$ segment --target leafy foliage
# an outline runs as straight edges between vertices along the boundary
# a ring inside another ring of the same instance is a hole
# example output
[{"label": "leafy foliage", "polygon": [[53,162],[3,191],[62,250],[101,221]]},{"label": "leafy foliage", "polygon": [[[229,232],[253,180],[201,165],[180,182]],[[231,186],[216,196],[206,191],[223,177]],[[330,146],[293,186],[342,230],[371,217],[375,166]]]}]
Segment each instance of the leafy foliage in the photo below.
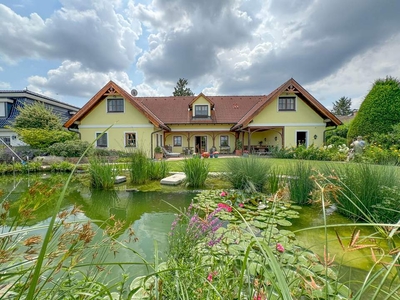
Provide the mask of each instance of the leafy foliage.
[{"label": "leafy foliage", "polygon": [[348,115],[352,113],[351,106],[352,102],[351,98],[343,97],[333,103],[333,109],[330,111],[336,115],[340,116],[344,116]]},{"label": "leafy foliage", "polygon": [[193,96],[194,94],[191,90],[191,89],[186,87],[188,83],[188,80],[183,78],[180,78],[177,83],[176,87],[174,87],[174,90],[173,95],[176,96]]},{"label": "leafy foliage", "polygon": [[[80,157],[90,145],[88,142],[79,140],[66,140],[68,141],[52,144],[48,149],[48,150],[51,155],[67,157]],[[87,153],[88,156],[91,153]]]},{"label": "leafy foliage", "polygon": [[346,143],[348,131],[350,126],[350,123],[345,123],[345,124],[338,126],[336,129],[332,130],[327,130],[326,133],[326,143],[327,145],[332,144],[337,144],[333,141],[338,140],[337,137],[340,137],[346,140],[345,141],[344,143]]},{"label": "leafy foliage", "polygon": [[197,188],[204,187],[209,171],[209,164],[206,159],[202,159],[199,157],[194,156],[193,158],[185,159],[183,162],[182,169],[186,176],[186,184],[191,187]]},{"label": "leafy foliage", "polygon": [[44,104],[39,102],[35,102],[34,104],[24,106],[19,108],[19,115],[15,119],[13,126],[13,128],[18,129],[28,129],[34,128],[50,130],[62,130],[62,122],[60,117],[54,113],[51,109],[47,108]]},{"label": "leafy foliage", "polygon": [[75,135],[75,133],[63,130],[56,130],[33,128],[23,128],[19,129],[16,129],[16,131],[22,140],[33,148],[38,149],[46,149],[51,145],[55,143],[62,142],[73,139]]},{"label": "leafy foliage", "polygon": [[372,88],[361,105],[358,113],[352,122],[349,129],[348,136],[348,140],[360,135],[367,139],[368,139],[375,133],[387,133],[391,131],[393,125],[397,124],[400,119],[400,81],[392,77],[388,77],[385,79],[378,79],[374,84]]}]

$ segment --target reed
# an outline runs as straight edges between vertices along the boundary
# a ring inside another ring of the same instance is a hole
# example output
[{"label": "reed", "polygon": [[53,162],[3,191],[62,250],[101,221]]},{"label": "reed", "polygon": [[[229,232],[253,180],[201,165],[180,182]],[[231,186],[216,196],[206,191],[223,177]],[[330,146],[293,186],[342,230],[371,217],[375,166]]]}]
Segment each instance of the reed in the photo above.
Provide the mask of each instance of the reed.
[{"label": "reed", "polygon": [[149,161],[148,159],[145,151],[141,149],[138,149],[130,154],[130,178],[132,183],[137,184],[145,184],[149,177],[148,173],[149,171]]},{"label": "reed", "polygon": [[199,157],[189,158],[184,160],[182,165],[182,169],[186,176],[186,182],[187,186],[191,187],[196,188],[204,187],[209,171],[209,164],[206,159],[203,159]]},{"label": "reed", "polygon": [[310,204],[310,194],[314,188],[314,183],[311,177],[313,173],[311,166],[309,163],[302,161],[297,161],[289,167],[287,171],[289,176],[287,177],[287,181],[289,189],[290,195],[291,200],[296,203],[302,205]]},{"label": "reed", "polygon": [[89,159],[89,173],[91,181],[91,187],[95,189],[102,189],[106,190],[114,188],[115,178],[117,174],[115,170],[114,165],[103,158],[98,156],[94,156]]},{"label": "reed", "polygon": [[227,172],[226,175],[227,180],[230,182],[233,188],[247,191],[248,192],[261,192],[265,191],[265,184],[267,183],[269,171],[271,166],[266,159],[251,156],[247,158],[244,158],[227,160],[226,165]]}]

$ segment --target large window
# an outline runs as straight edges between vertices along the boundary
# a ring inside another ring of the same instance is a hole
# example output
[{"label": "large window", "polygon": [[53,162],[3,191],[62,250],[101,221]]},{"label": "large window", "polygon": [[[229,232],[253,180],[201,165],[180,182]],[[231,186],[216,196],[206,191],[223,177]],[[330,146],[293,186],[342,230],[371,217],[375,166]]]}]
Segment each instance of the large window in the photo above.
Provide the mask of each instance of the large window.
[{"label": "large window", "polygon": [[180,147],[182,146],[182,136],[174,136],[173,139],[173,146]]},{"label": "large window", "polygon": [[228,136],[220,136],[220,146],[227,147],[225,146],[229,146],[229,140]]},{"label": "large window", "polygon": [[124,112],[124,99],[107,99],[107,112],[111,113],[118,112]]},{"label": "large window", "polygon": [[132,132],[130,133],[125,133],[125,147],[137,147],[136,140],[136,133],[132,133]]},{"label": "large window", "polygon": [[[108,138],[107,133],[104,133],[96,142],[96,146],[99,147],[105,148],[108,147]],[[97,138],[103,133],[96,133],[96,138]]]},{"label": "large window", "polygon": [[195,117],[201,118],[205,118],[208,117],[208,105],[195,105]]},{"label": "large window", "polygon": [[279,97],[279,111],[295,111],[295,101],[296,97]]}]

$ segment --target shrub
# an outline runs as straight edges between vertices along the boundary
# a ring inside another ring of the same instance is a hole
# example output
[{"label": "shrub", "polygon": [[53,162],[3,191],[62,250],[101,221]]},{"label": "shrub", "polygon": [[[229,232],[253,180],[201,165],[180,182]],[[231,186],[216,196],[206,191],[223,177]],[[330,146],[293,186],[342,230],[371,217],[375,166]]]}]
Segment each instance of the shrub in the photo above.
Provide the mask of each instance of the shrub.
[{"label": "shrub", "polygon": [[400,83],[396,78],[388,77],[385,79],[380,79],[376,80],[372,88],[367,95],[362,103],[358,112],[351,124],[348,133],[348,139],[354,138],[360,135],[368,139],[375,133],[388,133],[391,129],[393,125],[397,124],[400,119]]},{"label": "shrub", "polygon": [[38,149],[45,149],[54,143],[63,142],[70,140],[74,138],[75,133],[63,130],[53,130],[34,128],[32,129],[16,129],[16,131],[20,137],[22,141],[28,144],[33,148]]},{"label": "shrub", "polygon": [[[75,140],[68,140],[68,141],[52,144],[48,149],[49,154],[57,156],[70,157],[79,157],[84,153],[86,149],[90,147],[90,143],[86,142],[87,141]],[[93,151],[88,151],[85,155],[90,156]]]},{"label": "shrub", "polygon": [[158,180],[164,178],[168,175],[169,171],[169,166],[165,160],[157,161],[149,160],[147,161],[148,165],[148,178],[151,180]]},{"label": "shrub", "polygon": [[232,184],[233,188],[248,191],[255,191],[264,192],[264,186],[268,179],[268,175],[270,167],[268,160],[262,158],[256,157],[250,157],[248,158],[244,158],[232,159],[227,161],[227,172],[226,176],[228,181]]},{"label": "shrub", "polygon": [[187,186],[188,186],[196,188],[203,187],[207,178],[209,171],[209,165],[207,161],[198,157],[192,157],[194,158],[184,159],[182,169],[186,176],[186,182]]}]

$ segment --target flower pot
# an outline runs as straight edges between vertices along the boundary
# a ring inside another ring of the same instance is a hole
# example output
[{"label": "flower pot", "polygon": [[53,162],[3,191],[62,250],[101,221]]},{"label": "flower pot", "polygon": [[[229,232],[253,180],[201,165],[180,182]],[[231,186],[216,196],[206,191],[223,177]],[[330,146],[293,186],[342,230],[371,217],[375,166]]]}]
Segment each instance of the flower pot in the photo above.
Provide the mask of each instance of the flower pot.
[{"label": "flower pot", "polygon": [[163,153],[154,153],[154,158],[157,160],[161,160],[163,157]]},{"label": "flower pot", "polygon": [[241,156],[242,154],[242,150],[235,150],[235,155],[237,156]]}]

